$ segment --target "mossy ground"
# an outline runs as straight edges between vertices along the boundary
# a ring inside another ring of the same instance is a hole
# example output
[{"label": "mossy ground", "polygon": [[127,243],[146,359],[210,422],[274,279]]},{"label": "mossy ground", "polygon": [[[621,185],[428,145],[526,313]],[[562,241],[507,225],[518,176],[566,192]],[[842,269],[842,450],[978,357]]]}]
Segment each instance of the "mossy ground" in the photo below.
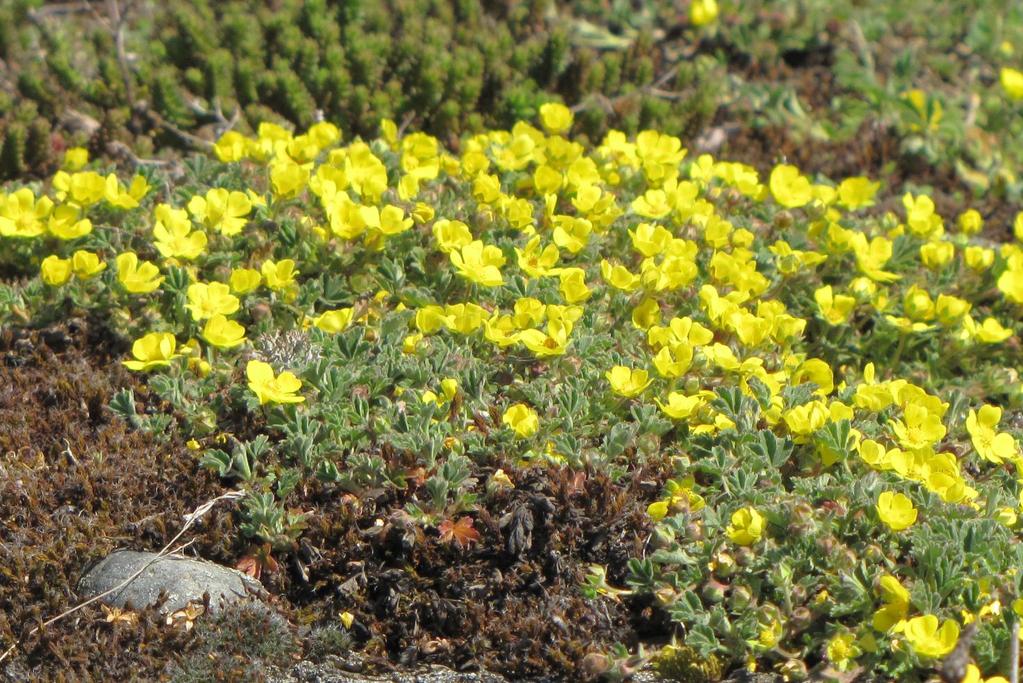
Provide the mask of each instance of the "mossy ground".
[{"label": "mossy ground", "polygon": [[[188,632],[165,624],[155,608],[140,611],[138,624],[109,623],[100,605],[92,605],[30,636],[32,628],[80,602],[74,588],[84,569],[118,547],[159,550],[180,530],[184,515],[225,491],[212,473],[198,470],[196,456],[170,431],[166,441],[133,429],[111,414],[107,404],[119,389],[133,387],[140,415],[161,410],[142,384],[118,364],[124,343],[99,321],[73,320],[42,330],[4,330],[0,371],[0,533],[0,640],[20,644],[4,670],[12,680],[158,680],[175,672],[185,680],[207,680],[197,666],[219,680],[258,679],[262,669],[250,659],[280,664],[296,656],[320,657],[353,643],[376,668],[438,662],[458,669],[482,667],[514,677],[549,675],[572,677],[579,661],[590,651],[605,651],[616,642],[635,644],[642,635],[633,626],[651,615],[643,601],[603,604],[584,600],[578,588],[591,562],[608,566],[611,581],[624,582],[628,558],[636,555],[649,525],[644,501],[665,479],[664,473],[649,471],[623,487],[603,475],[567,474],[536,468],[516,489],[489,499],[479,512],[480,541],[469,549],[410,542],[404,534],[424,533],[406,521],[394,493],[357,501],[325,486],[308,488],[296,499],[304,509],[316,509],[295,561],[261,577],[293,625],[291,643],[278,629],[222,619]],[[230,509],[214,508],[185,540],[195,540],[186,552],[227,564],[244,554]],[[341,640],[323,636],[340,625],[334,614],[351,611],[357,619]],[[517,544],[508,542],[513,529],[521,531]]]}]

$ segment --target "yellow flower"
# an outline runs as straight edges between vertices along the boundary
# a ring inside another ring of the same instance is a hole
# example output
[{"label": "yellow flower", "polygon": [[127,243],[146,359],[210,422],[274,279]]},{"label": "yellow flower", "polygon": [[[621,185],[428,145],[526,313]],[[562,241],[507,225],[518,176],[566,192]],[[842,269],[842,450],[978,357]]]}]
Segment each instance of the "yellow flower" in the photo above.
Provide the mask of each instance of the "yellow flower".
[{"label": "yellow flower", "polygon": [[863,653],[857,643],[855,634],[848,632],[833,636],[828,642],[826,649],[827,658],[832,662],[838,671],[845,671],[849,669],[854,659]]},{"label": "yellow flower", "polygon": [[368,144],[360,142],[350,145],[344,158],[344,170],[352,188],[360,195],[363,200],[375,203],[387,188],[387,169],[381,160],[375,156]]},{"label": "yellow flower", "polygon": [[971,663],[967,665],[967,667],[965,675],[960,683],[1009,683],[1008,679],[1002,676],[993,676],[988,678],[984,678],[975,664]]},{"label": "yellow flower", "polygon": [[874,629],[883,632],[901,626],[908,613],[910,597],[909,593],[900,583],[896,577],[889,575],[883,575],[878,584],[878,589],[885,604],[875,612],[872,618],[872,625]]},{"label": "yellow flower", "polygon": [[214,145],[214,151],[217,157],[221,162],[228,163],[236,162],[245,158],[252,141],[237,131],[227,131]]},{"label": "yellow flower", "polygon": [[341,332],[349,326],[353,317],[353,308],[349,307],[341,309],[328,310],[313,319],[313,325],[319,329],[329,333],[334,334]]},{"label": "yellow flower", "polygon": [[558,247],[563,248],[575,255],[586,246],[592,231],[592,223],[584,218],[560,215],[555,215],[553,219],[554,229],[552,235],[553,241]]},{"label": "yellow flower", "polygon": [[1023,73],[1015,69],[1008,67],[1001,67],[999,79],[1001,86],[1010,99],[1015,100],[1019,100],[1023,99]]},{"label": "yellow flower", "polygon": [[817,289],[814,293],[814,298],[817,304],[820,315],[831,325],[840,325],[846,322],[851,312],[856,306],[856,298],[846,295],[834,294],[831,284]]},{"label": "yellow flower", "polygon": [[660,376],[671,379],[680,377],[688,371],[692,363],[694,352],[692,345],[685,342],[677,342],[661,348],[653,359],[653,363]]},{"label": "yellow flower", "polygon": [[741,546],[749,546],[754,544],[762,537],[765,527],[765,521],[762,515],[752,507],[747,507],[738,510],[733,513],[730,520],[730,525],[726,528],[726,533],[731,541]]},{"label": "yellow flower", "polygon": [[902,447],[910,450],[923,448],[933,445],[942,439],[947,431],[939,416],[932,413],[924,406],[917,403],[908,403],[904,409],[903,420],[894,420],[890,423],[894,434]]},{"label": "yellow flower", "polygon": [[242,268],[232,270],[229,280],[230,287],[233,292],[237,294],[246,294],[258,288],[262,281],[262,276],[260,272],[254,269]]},{"label": "yellow flower", "polygon": [[454,378],[446,378],[441,381],[441,394],[439,395],[430,390],[425,391],[421,398],[423,403],[435,402],[439,407],[450,402],[455,398],[458,390],[458,381]]},{"label": "yellow flower", "polygon": [[74,205],[68,204],[55,207],[50,214],[47,223],[47,230],[53,235],[63,240],[72,240],[90,234],[93,228],[91,220],[87,218],[82,218],[80,208]]},{"label": "yellow flower", "polygon": [[116,175],[111,173],[105,178],[104,196],[107,202],[112,206],[123,209],[131,209],[139,207],[139,202],[151,188],[143,176],[137,175],[133,177],[131,185],[126,189],[121,185]]},{"label": "yellow flower", "polygon": [[629,233],[634,249],[646,257],[657,256],[665,250],[673,238],[672,233],[662,226],[648,223],[641,223],[634,229],[630,229]]},{"label": "yellow flower", "polygon": [[289,160],[280,160],[270,164],[270,179],[274,197],[278,199],[288,199],[296,197],[303,191],[308,183],[310,175],[307,167]]},{"label": "yellow flower", "polygon": [[519,438],[527,438],[537,432],[539,428],[539,424],[538,415],[528,406],[520,402],[509,407],[504,413],[502,417],[502,423],[512,429]]},{"label": "yellow flower", "polygon": [[647,191],[642,195],[633,200],[631,204],[632,211],[636,214],[645,218],[660,219],[668,215],[673,209],[673,205],[669,202],[668,197],[664,190],[660,189],[652,189]]},{"label": "yellow flower", "polygon": [[471,232],[465,223],[455,220],[442,219],[435,222],[432,228],[432,233],[439,249],[446,254],[458,250],[473,241]]},{"label": "yellow flower", "polygon": [[488,287],[495,287],[505,284],[499,267],[505,263],[504,256],[498,247],[491,245],[486,245],[480,240],[475,240],[459,249],[450,253],[449,257],[459,274],[472,282]]},{"label": "yellow flower", "polygon": [[600,265],[601,271],[601,276],[604,282],[617,289],[625,291],[634,291],[640,284],[641,280],[639,276],[632,273],[625,267],[619,264],[612,264],[603,258]]},{"label": "yellow flower", "polygon": [[935,302],[935,311],[938,321],[945,326],[951,326],[959,322],[971,309],[971,304],[967,301],[957,297],[944,294],[940,294]]},{"label": "yellow flower", "polygon": [[398,234],[411,228],[414,222],[411,217],[406,217],[403,209],[397,206],[389,204],[379,209],[375,207],[365,207],[361,208],[364,217],[369,216],[366,220],[367,227],[371,228],[386,236]]},{"label": "yellow flower", "polygon": [[860,208],[874,206],[874,197],[880,186],[880,182],[871,182],[867,177],[850,177],[842,181],[837,190],[839,203],[851,210],[856,210]]},{"label": "yellow flower", "polygon": [[652,130],[644,130],[638,134],[636,138],[635,149],[645,176],[648,182],[652,184],[661,184],[668,180],[677,179],[680,163],[687,153],[679,138]]},{"label": "yellow flower", "polygon": [[692,25],[698,27],[714,22],[718,15],[718,6],[716,0],[692,0],[689,11],[689,20]]},{"label": "yellow flower", "polygon": [[415,320],[416,327],[422,334],[433,334],[446,327],[450,327],[451,321],[443,307],[435,305],[428,305],[422,307],[416,311]]},{"label": "yellow flower", "polygon": [[53,202],[46,196],[37,199],[30,188],[22,188],[8,195],[0,194],[0,236],[29,238],[42,235],[46,227],[43,222],[50,214],[53,209]]},{"label": "yellow flower", "polygon": [[95,204],[102,200],[106,191],[106,179],[95,171],[79,172],[71,174],[60,171],[53,177],[53,186],[56,191],[56,197],[62,201],[67,200],[82,208]]},{"label": "yellow flower", "polygon": [[952,620],[947,620],[939,627],[938,618],[934,615],[928,614],[910,619],[906,622],[903,633],[916,654],[925,658],[937,658],[945,656],[953,650],[958,640],[960,630],[958,624]]},{"label": "yellow flower", "polygon": [[992,317],[988,317],[978,326],[973,320],[971,316],[967,314],[963,318],[963,322],[964,328],[972,338],[983,343],[999,343],[1013,336],[1012,330],[1002,326],[998,320]]},{"label": "yellow flower", "polygon": [[982,230],[984,222],[981,214],[976,209],[968,209],[960,214],[957,219],[957,225],[961,233],[968,235],[973,235],[977,234]]},{"label": "yellow flower", "polygon": [[190,311],[193,319],[197,321],[206,319],[218,314],[231,315],[238,310],[240,303],[239,299],[230,293],[229,286],[222,283],[216,282],[212,283],[194,283],[188,286],[187,293],[188,303],[185,307]]},{"label": "yellow flower", "polygon": [[154,210],[155,223],[153,228],[154,246],[164,258],[179,258],[187,260],[195,259],[203,253],[207,244],[207,237],[204,232],[191,230],[191,223],[185,210],[173,208],[169,205],[160,203]]},{"label": "yellow flower", "polygon": [[134,371],[148,370],[170,364],[170,360],[176,356],[176,341],[174,335],[169,332],[152,332],[138,339],[133,343],[132,352],[135,360],[123,361],[123,365]]},{"label": "yellow flower", "polygon": [[523,329],[541,324],[545,318],[547,306],[537,299],[530,297],[523,297],[516,300],[514,307],[513,321],[518,328]]},{"label": "yellow flower", "polygon": [[418,224],[424,224],[434,219],[435,215],[435,211],[433,207],[424,202],[417,202],[413,208],[411,215],[414,221]]},{"label": "yellow flower", "polygon": [[927,291],[913,284],[906,292],[903,298],[903,309],[907,317],[915,321],[927,321],[932,320],[935,316],[935,306],[930,296]]},{"label": "yellow flower", "polygon": [[648,516],[655,522],[660,521],[667,516],[670,500],[660,500],[662,501],[657,501],[648,505],[647,512]]},{"label": "yellow flower", "polygon": [[785,411],[782,416],[790,432],[797,436],[809,436],[824,426],[830,418],[830,412],[826,404],[822,401],[817,400],[808,402]]},{"label": "yellow flower", "polygon": [[227,318],[222,314],[214,314],[207,322],[202,333],[203,338],[215,347],[222,348],[233,348],[245,342],[245,328],[240,324]]},{"label": "yellow flower", "polygon": [[124,252],[116,257],[115,261],[118,279],[126,291],[133,293],[149,293],[158,288],[165,278],[159,274],[157,266],[147,261],[139,261],[136,254],[132,252]]},{"label": "yellow flower", "polygon": [[569,327],[560,322],[550,321],[548,325],[547,333],[536,329],[523,330],[515,335],[515,340],[522,344],[536,356],[542,358],[565,354],[568,341]]},{"label": "yellow flower", "polygon": [[769,187],[772,195],[778,204],[787,208],[795,208],[803,206],[811,202],[813,198],[812,188],[808,179],[802,175],[797,167],[790,165],[780,164],[773,169],[769,179]]},{"label": "yellow flower", "polygon": [[913,505],[912,501],[902,493],[894,493],[890,491],[885,491],[880,494],[876,507],[880,520],[894,531],[901,531],[913,525],[917,521],[918,512]]},{"label": "yellow flower", "polygon": [[463,303],[446,306],[444,311],[443,322],[451,331],[466,335],[473,333],[483,325],[489,316],[488,311],[477,304],[469,303]]},{"label": "yellow flower", "polygon": [[668,403],[664,404],[659,400],[655,398],[655,402],[658,406],[665,414],[674,419],[686,419],[695,413],[705,402],[705,397],[699,394],[691,396],[687,396],[679,392],[670,392],[668,395]]},{"label": "yellow flower", "polygon": [[966,422],[966,427],[975,450],[982,458],[996,464],[1000,464],[1004,461],[1014,461],[1018,455],[1018,450],[1015,440],[1011,434],[1004,432],[997,432],[996,428],[1001,418],[1002,411],[1000,407],[992,405],[983,405],[979,411],[970,410]]},{"label": "yellow flower", "polygon": [[96,253],[83,250],[76,250],[71,257],[72,269],[77,277],[84,280],[91,278],[105,270],[107,266],[106,262],[102,261]]},{"label": "yellow flower", "polygon": [[936,213],[933,200],[928,195],[920,195],[916,197],[907,192],[902,199],[907,216],[906,221],[909,232],[918,237],[926,239],[937,237],[944,233],[942,217]]},{"label": "yellow flower", "polygon": [[955,247],[951,242],[943,241],[931,242],[921,246],[919,251],[921,260],[924,266],[932,270],[937,270],[942,268],[950,262],[955,256]]},{"label": "yellow flower", "polygon": [[615,366],[604,374],[615,393],[628,398],[633,398],[641,394],[652,382],[646,370],[634,369],[624,366]]},{"label": "yellow flower", "polygon": [[997,284],[998,289],[1004,294],[1006,299],[1017,304],[1023,304],[1023,269],[1017,268],[1007,268],[999,277]]},{"label": "yellow flower", "polygon": [[295,268],[295,261],[292,259],[285,259],[275,262],[268,259],[261,264],[261,273],[268,287],[272,290],[278,291],[286,289],[295,283],[295,278],[298,272]]},{"label": "yellow flower", "polygon": [[586,300],[591,296],[592,292],[585,284],[585,272],[582,268],[574,267],[569,268],[563,268],[558,272],[560,284],[559,289],[567,304],[575,304]]},{"label": "yellow flower", "polygon": [[273,369],[267,362],[252,360],[245,366],[249,389],[257,396],[261,405],[268,403],[278,403],[287,404],[304,402],[306,398],[295,394],[302,386],[301,380],[289,371],[285,371],[275,376]]},{"label": "yellow flower", "polygon": [[862,273],[875,282],[892,282],[900,279],[899,275],[881,269],[891,258],[893,251],[893,242],[882,236],[875,237],[868,243],[863,233],[855,233],[862,239],[856,240],[855,237],[853,246],[858,268]]},{"label": "yellow flower", "polygon": [[[784,635],[784,625],[777,619],[773,618],[766,622],[761,621],[758,637],[754,644],[760,648],[767,650],[775,647],[781,640]],[[755,669],[755,660],[751,660],[749,666],[751,670]]]},{"label": "yellow flower", "polygon": [[540,250],[540,236],[534,236],[527,243],[524,249],[515,248],[518,266],[530,277],[543,277],[551,274],[559,260],[560,254],[556,245],[550,244]]},{"label": "yellow flower", "polygon": [[541,105],[539,109],[541,123],[546,131],[551,134],[557,135],[565,133],[571,128],[573,121],[573,113],[569,108],[559,103],[549,102]]},{"label": "yellow flower", "polygon": [[87,148],[77,147],[73,147],[66,149],[61,167],[63,171],[75,172],[80,170],[88,163],[89,155]]},{"label": "yellow flower", "polygon": [[237,235],[241,232],[247,221],[247,217],[252,209],[252,203],[246,193],[220,188],[209,189],[204,197],[196,195],[188,202],[188,210],[197,220],[207,227],[218,231],[227,236]]},{"label": "yellow flower", "polygon": [[59,286],[65,284],[70,278],[72,274],[72,261],[69,259],[63,259],[55,255],[50,255],[42,260],[40,267],[40,277],[45,284],[52,286]]}]

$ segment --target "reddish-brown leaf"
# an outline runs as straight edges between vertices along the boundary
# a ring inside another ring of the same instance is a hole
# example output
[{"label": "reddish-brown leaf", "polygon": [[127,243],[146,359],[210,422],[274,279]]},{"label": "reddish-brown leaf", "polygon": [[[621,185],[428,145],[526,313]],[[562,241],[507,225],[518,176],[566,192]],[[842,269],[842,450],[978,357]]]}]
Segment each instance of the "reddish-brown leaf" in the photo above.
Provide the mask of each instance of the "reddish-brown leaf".
[{"label": "reddish-brown leaf", "polygon": [[480,534],[473,526],[473,519],[467,516],[464,516],[456,521],[446,519],[439,525],[440,537],[441,542],[447,543],[453,540],[461,547],[465,547],[480,540]]}]

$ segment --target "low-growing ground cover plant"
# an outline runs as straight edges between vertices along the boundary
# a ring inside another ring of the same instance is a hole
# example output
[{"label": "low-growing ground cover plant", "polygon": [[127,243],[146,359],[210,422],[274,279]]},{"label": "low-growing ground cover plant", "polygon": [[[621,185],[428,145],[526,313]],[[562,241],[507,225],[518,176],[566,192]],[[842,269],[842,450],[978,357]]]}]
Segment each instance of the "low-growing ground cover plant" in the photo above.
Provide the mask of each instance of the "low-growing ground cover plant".
[{"label": "low-growing ground cover plant", "polygon": [[289,122],[301,130],[322,117],[345,121],[345,135],[371,136],[381,116],[430,133],[452,146],[461,136],[535,117],[538,104],[557,97],[576,112],[575,134],[596,142],[611,128],[634,134],[646,128],[664,129],[714,153],[735,156],[765,172],[780,153],[807,170],[835,177],[859,175],[927,183],[942,210],[974,193],[991,199],[979,207],[989,216],[1004,198],[1019,200],[1021,157],[1012,142],[1019,136],[1021,14],[1014,2],[979,0],[833,3],[829,0],[787,0],[663,2],[643,0],[558,3],[546,0],[512,3],[425,0],[278,2],[269,5],[251,0],[175,3],[134,0],[68,5],[32,0],[10,0],[0,10],[0,179],[51,175],[66,146],[87,145],[96,157],[166,159],[205,144],[232,125],[250,135],[262,121]]},{"label": "low-growing ground cover plant", "polygon": [[[591,566],[576,586],[595,612],[625,603],[640,645],[656,646],[658,667],[680,676],[714,677],[743,666],[803,678],[810,669],[879,679],[923,680],[957,651],[972,675],[1006,673],[1013,626],[1020,614],[1020,429],[1019,308],[1023,303],[1023,247],[978,238],[984,221],[975,211],[942,217],[926,192],[895,192],[866,177],[812,178],[784,162],[763,177],[744,163],[688,154],[683,140],[661,131],[611,132],[595,147],[572,140],[572,110],[549,102],[534,122],[467,137],[455,155],[434,138],[382,120],[378,137],[342,144],[338,127],[321,122],[298,134],[264,123],[253,137],[227,132],[209,157],[191,157],[183,183],[150,171],[127,179],[69,152],[64,169],[45,183],[9,188],[0,201],[3,258],[38,264],[39,277],[0,288],[0,312],[6,321],[40,325],[75,311],[100,311],[131,346],[122,362],[166,402],[163,413],[139,414],[130,389],[115,395],[109,407],[139,430],[183,433],[196,464],[246,492],[237,527],[250,549],[237,563],[273,586],[299,581],[279,567],[310,562],[309,540],[333,537],[319,522],[328,508],[375,509],[376,523],[358,533],[390,539],[398,559],[435,547],[458,553],[496,535],[512,556],[526,555],[555,509],[541,497],[497,520],[487,515],[487,502],[526,487],[537,472],[556,472],[566,492],[604,481],[640,491],[641,508],[616,511],[633,526],[631,558]],[[313,589],[348,627],[371,615],[346,611],[356,584],[338,592],[334,577],[314,577]],[[622,675],[637,661],[625,646],[585,661],[587,669]],[[583,647],[571,659],[543,664],[566,673],[584,665]]]}]

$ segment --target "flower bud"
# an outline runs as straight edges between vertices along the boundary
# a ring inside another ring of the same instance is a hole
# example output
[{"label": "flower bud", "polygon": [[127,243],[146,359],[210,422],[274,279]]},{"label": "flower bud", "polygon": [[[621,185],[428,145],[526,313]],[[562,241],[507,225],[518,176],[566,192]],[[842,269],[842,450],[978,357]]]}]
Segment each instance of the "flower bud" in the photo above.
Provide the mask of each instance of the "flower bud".
[{"label": "flower bud", "polygon": [[774,219],[774,226],[780,229],[786,229],[792,226],[793,222],[793,217],[791,213],[785,209],[775,214]]},{"label": "flower bud", "polygon": [[676,602],[679,598],[679,592],[669,586],[663,586],[654,592],[654,596],[658,604],[663,607],[668,607]]},{"label": "flower bud", "polygon": [[739,566],[744,567],[749,566],[755,558],[755,552],[749,547],[740,547],[736,549],[735,554],[736,561]]},{"label": "flower bud", "polygon": [[715,566],[714,571],[719,577],[728,577],[733,575],[737,568],[737,564],[735,560],[729,553],[723,552],[719,552],[714,556],[713,561]]},{"label": "flower bud", "polygon": [[725,597],[728,586],[710,578],[704,585],[701,591],[701,595],[706,602],[715,603],[720,603]]},{"label": "flower bud", "polygon": [[263,302],[259,302],[250,307],[250,314],[254,321],[259,321],[270,317],[272,312],[270,306]]},{"label": "flower bud", "polygon": [[818,547],[824,555],[830,555],[834,552],[838,545],[837,539],[833,536],[821,536],[817,542]]},{"label": "flower bud", "polygon": [[778,671],[785,681],[805,681],[808,677],[808,671],[804,661],[797,659],[789,659],[778,667]]},{"label": "flower bud", "polygon": [[814,618],[812,612],[806,607],[800,606],[793,610],[789,622],[794,632],[800,632],[809,627],[812,623]]},{"label": "flower bud", "polygon": [[746,609],[752,603],[753,597],[751,592],[745,585],[732,586],[729,597],[729,607],[734,611],[738,611]]},{"label": "flower bud", "polygon": [[805,502],[800,502],[792,507],[790,529],[796,532],[807,530],[811,525],[813,521],[814,513],[812,506]]},{"label": "flower bud", "polygon": [[651,537],[649,542],[650,546],[653,550],[665,549],[673,546],[676,542],[672,530],[663,526],[656,526]]}]

